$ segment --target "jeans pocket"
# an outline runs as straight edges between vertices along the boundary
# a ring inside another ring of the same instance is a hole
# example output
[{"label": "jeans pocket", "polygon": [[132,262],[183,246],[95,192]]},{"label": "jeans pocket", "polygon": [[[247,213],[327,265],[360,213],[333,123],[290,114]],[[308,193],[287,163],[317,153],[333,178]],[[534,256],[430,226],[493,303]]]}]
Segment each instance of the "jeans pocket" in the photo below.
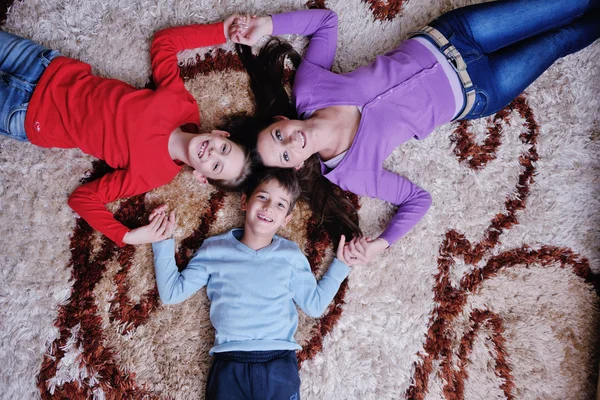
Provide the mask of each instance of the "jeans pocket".
[{"label": "jeans pocket", "polygon": [[25,119],[28,103],[26,103],[13,109],[7,114],[4,121],[2,121],[2,134],[4,135],[20,141],[28,141],[25,131]]},{"label": "jeans pocket", "polygon": [[39,56],[42,64],[43,64],[46,69],[48,66],[54,58],[60,55],[60,52],[57,50],[45,49],[47,50],[42,51]]}]

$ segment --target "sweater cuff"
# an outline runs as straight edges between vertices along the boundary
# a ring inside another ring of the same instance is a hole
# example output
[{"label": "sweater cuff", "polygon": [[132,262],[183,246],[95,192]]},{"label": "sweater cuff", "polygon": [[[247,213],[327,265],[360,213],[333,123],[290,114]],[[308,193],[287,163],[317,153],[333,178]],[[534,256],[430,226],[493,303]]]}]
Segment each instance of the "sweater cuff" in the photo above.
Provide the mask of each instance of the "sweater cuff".
[{"label": "sweater cuff", "polygon": [[155,259],[160,258],[170,258],[174,257],[175,251],[175,243],[174,239],[170,238],[159,242],[152,243],[152,247]]},{"label": "sweater cuff", "polygon": [[341,283],[348,275],[350,271],[350,267],[349,267],[343,262],[336,258],[334,258],[326,274],[328,276],[332,278]]}]

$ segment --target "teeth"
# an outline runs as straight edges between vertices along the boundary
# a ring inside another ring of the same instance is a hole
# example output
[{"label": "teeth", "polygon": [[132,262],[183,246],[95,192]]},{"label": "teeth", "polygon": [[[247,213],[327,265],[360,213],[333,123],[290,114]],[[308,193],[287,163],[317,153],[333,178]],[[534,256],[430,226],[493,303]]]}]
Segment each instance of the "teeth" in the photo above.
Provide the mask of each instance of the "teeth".
[{"label": "teeth", "polygon": [[300,131],[301,147],[304,148],[305,146],[305,138],[303,133],[301,132]]},{"label": "teeth", "polygon": [[198,158],[201,158],[203,155],[206,148],[208,144],[208,141],[204,141],[201,145],[198,151]]},{"label": "teeth", "polygon": [[259,219],[264,220],[268,222],[273,222],[273,219],[270,218],[260,214],[257,215]]}]

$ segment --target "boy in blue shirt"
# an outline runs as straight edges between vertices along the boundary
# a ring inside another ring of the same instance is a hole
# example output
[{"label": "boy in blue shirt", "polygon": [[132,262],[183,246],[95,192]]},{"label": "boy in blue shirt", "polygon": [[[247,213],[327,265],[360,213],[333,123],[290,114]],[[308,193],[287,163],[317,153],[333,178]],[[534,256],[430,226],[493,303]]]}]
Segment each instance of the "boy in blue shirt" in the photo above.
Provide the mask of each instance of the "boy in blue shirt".
[{"label": "boy in blue shirt", "polygon": [[[161,300],[168,304],[182,302],[202,287],[207,285],[207,295],[211,301],[210,318],[216,332],[215,344],[209,353],[216,356],[207,379],[206,399],[299,399],[300,382],[295,351],[302,348],[293,339],[299,322],[295,304],[312,317],[320,317],[337,292],[341,283],[349,273],[349,266],[364,260],[364,239],[354,239],[346,245],[342,235],[335,258],[319,282],[314,277],[307,259],[295,243],[275,234],[278,229],[288,223],[292,217],[291,212],[300,193],[298,182],[294,170],[272,169],[260,175],[242,197],[242,210],[246,211],[244,229],[237,229],[206,239],[184,270],[179,272],[174,259],[175,247],[173,238],[153,244],[157,286]],[[168,229],[170,235],[174,229],[175,221],[171,213]],[[158,215],[153,213],[151,221]]]}]

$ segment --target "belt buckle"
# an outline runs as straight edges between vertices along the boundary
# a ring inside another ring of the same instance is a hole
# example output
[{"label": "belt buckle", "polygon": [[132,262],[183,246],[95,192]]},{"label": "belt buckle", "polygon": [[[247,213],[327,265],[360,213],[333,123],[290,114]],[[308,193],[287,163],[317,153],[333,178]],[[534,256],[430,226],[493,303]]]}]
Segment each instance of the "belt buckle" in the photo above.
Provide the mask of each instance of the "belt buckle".
[{"label": "belt buckle", "polygon": [[466,71],[467,66],[458,50],[452,44],[446,49],[445,54],[447,58],[450,62],[454,69],[458,72]]}]

